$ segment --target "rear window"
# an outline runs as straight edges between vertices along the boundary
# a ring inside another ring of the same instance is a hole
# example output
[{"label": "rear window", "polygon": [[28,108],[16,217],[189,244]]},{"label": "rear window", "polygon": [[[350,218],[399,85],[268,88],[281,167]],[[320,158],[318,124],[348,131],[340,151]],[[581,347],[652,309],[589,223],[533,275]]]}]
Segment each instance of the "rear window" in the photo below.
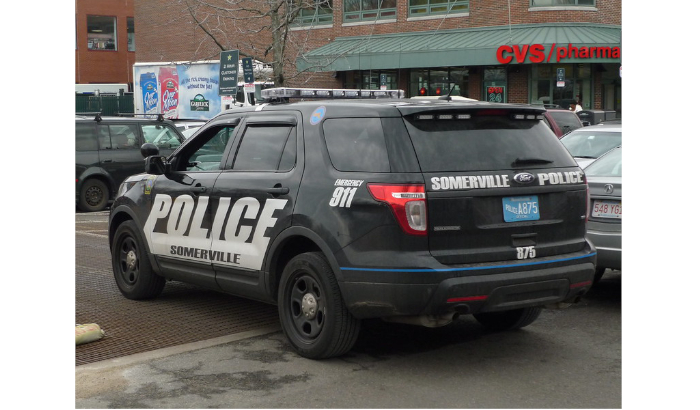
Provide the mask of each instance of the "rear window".
[{"label": "rear window", "polygon": [[340,119],[327,119],[323,124],[323,131],[330,158],[334,168],[340,171],[383,172],[390,172],[390,166],[384,132],[380,118],[344,118]]},{"label": "rear window", "polygon": [[405,117],[405,123],[414,146],[423,172],[464,171],[479,171],[511,169],[516,159],[525,160],[540,160],[537,164],[537,168],[577,166],[575,161],[542,120],[515,120],[505,115],[472,115],[472,119],[460,120],[453,119],[445,120],[437,119],[423,120],[413,116]]},{"label": "rear window", "polygon": [[622,177],[622,151],[621,147],[613,150],[598,159],[589,165],[585,170],[586,175],[598,177]]},{"label": "rear window", "polygon": [[549,111],[549,113],[553,119],[561,129],[565,132],[574,130],[583,127],[578,117],[575,113],[566,111]]}]

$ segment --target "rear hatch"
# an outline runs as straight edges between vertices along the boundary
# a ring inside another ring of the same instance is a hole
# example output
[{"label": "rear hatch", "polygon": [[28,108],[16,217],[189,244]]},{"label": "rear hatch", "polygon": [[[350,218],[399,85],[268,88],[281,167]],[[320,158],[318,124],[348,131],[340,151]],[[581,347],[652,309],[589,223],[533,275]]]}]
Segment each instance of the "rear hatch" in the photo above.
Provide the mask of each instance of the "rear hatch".
[{"label": "rear hatch", "polygon": [[448,108],[419,109],[400,108],[425,178],[428,213],[428,235],[431,254],[443,264],[461,264],[537,258],[577,252],[585,248],[585,222],[587,191],[584,175],[572,157],[541,119],[542,110],[533,107],[506,105],[501,108],[480,108],[463,104]]}]

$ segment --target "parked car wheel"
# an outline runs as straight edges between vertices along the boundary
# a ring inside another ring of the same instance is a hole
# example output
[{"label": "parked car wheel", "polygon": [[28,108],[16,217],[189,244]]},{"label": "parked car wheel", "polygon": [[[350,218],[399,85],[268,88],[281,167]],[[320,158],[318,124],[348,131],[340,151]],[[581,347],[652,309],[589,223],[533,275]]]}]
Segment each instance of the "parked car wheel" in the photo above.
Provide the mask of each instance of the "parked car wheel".
[{"label": "parked car wheel", "polygon": [[360,321],[352,316],[344,305],[337,282],[330,266],[324,256],[319,253],[304,253],[293,258],[284,268],[278,293],[278,306],[281,324],[287,338],[297,352],[306,358],[319,359],[342,355],[352,348],[359,334]]},{"label": "parked car wheel", "polygon": [[132,221],[127,221],[118,226],[114,238],[112,252],[113,271],[118,288],[125,297],[135,300],[153,298],[161,293],[165,284],[165,279],[153,272],[145,247],[138,234],[136,224]]},{"label": "parked car wheel", "polygon": [[109,199],[109,190],[106,184],[100,180],[92,178],[84,182],[81,188],[79,203],[79,207],[82,211],[91,212],[101,211],[106,207]]},{"label": "parked car wheel", "polygon": [[517,309],[499,312],[491,312],[476,314],[474,314],[475,319],[482,325],[490,330],[499,331],[517,329],[524,327],[534,322],[539,316],[542,310],[542,307],[531,307],[527,308]]}]

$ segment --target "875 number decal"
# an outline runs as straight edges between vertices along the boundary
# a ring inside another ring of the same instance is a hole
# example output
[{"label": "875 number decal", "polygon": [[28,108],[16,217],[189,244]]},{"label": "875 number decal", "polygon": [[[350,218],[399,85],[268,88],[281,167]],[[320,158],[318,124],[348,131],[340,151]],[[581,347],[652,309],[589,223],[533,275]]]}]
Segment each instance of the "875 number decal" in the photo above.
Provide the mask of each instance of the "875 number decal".
[{"label": "875 number decal", "polygon": [[516,248],[517,252],[517,259],[526,259],[535,258],[536,256],[536,251],[534,246],[528,246],[524,247],[518,247]]}]

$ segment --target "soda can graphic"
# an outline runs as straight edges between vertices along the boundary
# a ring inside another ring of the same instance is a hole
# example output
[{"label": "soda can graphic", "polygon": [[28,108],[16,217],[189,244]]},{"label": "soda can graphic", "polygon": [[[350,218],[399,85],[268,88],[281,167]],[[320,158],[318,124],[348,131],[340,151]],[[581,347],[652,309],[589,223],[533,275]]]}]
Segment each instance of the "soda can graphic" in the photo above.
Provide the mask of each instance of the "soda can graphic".
[{"label": "soda can graphic", "polygon": [[147,72],[141,74],[140,79],[142,94],[143,109],[145,114],[158,114],[159,107],[158,88],[158,83],[155,72]]},{"label": "soda can graphic", "polygon": [[161,112],[165,118],[178,118],[177,112],[179,101],[179,95],[178,91],[179,87],[179,80],[177,70],[175,67],[160,67],[158,79],[160,84],[160,88],[161,96],[160,100],[161,104]]}]

